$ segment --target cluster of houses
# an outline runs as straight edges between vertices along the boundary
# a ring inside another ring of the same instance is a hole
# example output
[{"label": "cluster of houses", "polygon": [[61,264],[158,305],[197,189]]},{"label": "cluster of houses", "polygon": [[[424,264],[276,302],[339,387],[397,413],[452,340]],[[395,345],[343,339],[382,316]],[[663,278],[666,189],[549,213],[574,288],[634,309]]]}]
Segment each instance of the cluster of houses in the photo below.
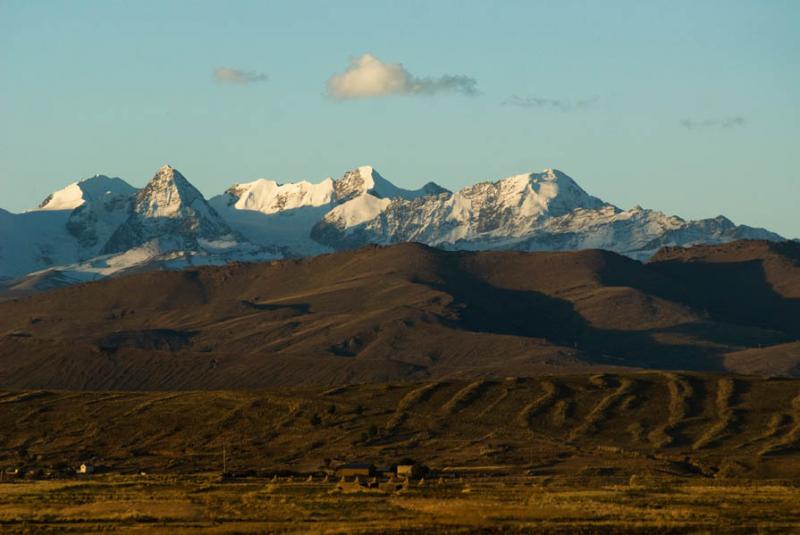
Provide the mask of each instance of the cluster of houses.
[{"label": "cluster of houses", "polygon": [[4,470],[0,470],[0,482],[24,478],[31,479],[47,478],[68,476],[74,474],[79,474],[86,475],[94,473],[95,469],[94,465],[88,463],[84,463],[75,469],[47,470],[36,468],[26,468],[22,467],[10,468]]},{"label": "cluster of houses", "polygon": [[383,476],[395,476],[405,479],[417,479],[424,476],[428,472],[428,468],[421,464],[417,463],[404,463],[398,464],[393,467],[381,468],[376,468],[373,464],[359,463],[347,463],[339,467],[337,471],[338,476],[344,478],[367,478]]},{"label": "cluster of houses", "polygon": [[[338,467],[336,474],[343,481],[365,481],[371,478],[376,481],[380,478],[384,478],[406,480],[419,479],[429,474],[429,469],[423,465],[409,460],[389,467],[377,467],[373,464],[363,463],[347,463]],[[36,477],[40,475],[33,470],[28,470],[21,468],[0,471],[0,479],[14,479],[26,477]],[[95,465],[88,463],[82,463],[72,473],[83,475],[89,475],[95,473]]]},{"label": "cluster of houses", "polygon": [[[335,489],[340,492],[385,491],[401,491],[409,488],[412,479],[417,480],[417,486],[424,486],[424,476],[429,472],[426,466],[417,463],[401,463],[389,468],[376,468],[373,464],[359,463],[350,463],[340,466],[337,470],[337,475],[341,478]],[[384,477],[388,479],[384,482]]]}]

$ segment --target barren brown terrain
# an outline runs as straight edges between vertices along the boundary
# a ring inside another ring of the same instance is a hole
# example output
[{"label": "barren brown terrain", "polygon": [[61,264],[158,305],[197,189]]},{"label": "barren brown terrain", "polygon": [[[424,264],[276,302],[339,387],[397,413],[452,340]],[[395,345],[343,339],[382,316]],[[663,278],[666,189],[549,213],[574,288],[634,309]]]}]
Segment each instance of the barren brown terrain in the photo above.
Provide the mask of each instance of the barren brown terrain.
[{"label": "barren brown terrain", "polygon": [[[798,529],[800,507],[800,380],[691,373],[641,372],[486,380],[284,388],[258,391],[114,392],[5,391],[0,396],[0,466],[4,467],[0,491],[0,530],[10,533],[124,531],[167,533],[430,533],[785,533]],[[343,482],[335,470],[346,462],[361,462],[387,468],[409,457],[431,468],[423,477],[405,481],[387,473],[375,477],[373,489],[351,479]],[[94,465],[95,474],[75,474],[81,462]]]},{"label": "barren brown terrain", "polygon": [[228,469],[237,474],[292,473],[321,473],[340,464],[359,460],[387,466],[409,456],[441,471],[539,475],[564,477],[600,475],[622,478],[645,474],[707,479],[724,478],[779,479],[800,477],[800,381],[793,379],[760,379],[754,377],[663,372],[643,372],[487,380],[286,388],[263,391],[124,392],[68,392],[48,391],[4,392],[0,398],[0,465],[35,468],[55,475],[85,461],[114,472],[146,471],[187,473],[222,470],[222,449],[226,448]]},{"label": "barren brown terrain", "polygon": [[299,260],[142,273],[49,291],[0,303],[0,386],[14,389],[125,390],[256,389],[274,386],[490,378],[633,368],[794,375],[800,372],[796,343],[800,337],[800,248],[796,243],[745,242],[662,251],[646,264],[601,250],[558,253],[447,252],[415,244],[375,247]]}]

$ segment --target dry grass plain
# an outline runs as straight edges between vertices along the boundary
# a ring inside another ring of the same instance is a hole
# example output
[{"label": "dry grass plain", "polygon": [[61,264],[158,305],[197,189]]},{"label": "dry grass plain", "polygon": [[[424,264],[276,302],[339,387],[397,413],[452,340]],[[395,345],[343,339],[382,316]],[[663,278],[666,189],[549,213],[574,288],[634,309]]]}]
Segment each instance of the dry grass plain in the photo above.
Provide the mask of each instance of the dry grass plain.
[{"label": "dry grass plain", "polygon": [[585,533],[784,533],[800,530],[800,489],[787,482],[689,481],[666,478],[633,478],[626,482],[597,478],[554,479],[547,477],[459,477],[427,480],[399,491],[338,492],[335,482],[257,478],[222,482],[217,475],[198,474],[178,476],[138,476],[102,475],[78,481],[36,481],[0,485],[0,530],[7,532],[67,532],[118,531],[160,533],[252,533],[275,532],[298,533]]}]

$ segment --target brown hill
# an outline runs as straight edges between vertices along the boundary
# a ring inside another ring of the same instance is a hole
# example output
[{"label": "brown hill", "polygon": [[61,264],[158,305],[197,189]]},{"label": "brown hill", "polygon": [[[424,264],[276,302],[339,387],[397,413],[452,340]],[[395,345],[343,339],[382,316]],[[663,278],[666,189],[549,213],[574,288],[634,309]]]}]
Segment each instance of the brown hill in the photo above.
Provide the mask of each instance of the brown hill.
[{"label": "brown hill", "polygon": [[228,467],[238,473],[278,470],[313,471],[351,461],[370,462],[385,466],[409,456],[440,470],[492,472],[568,477],[613,476],[627,482],[629,476],[767,478],[800,478],[800,401],[798,380],[687,373],[642,372],[465,381],[436,381],[413,384],[370,384],[341,387],[299,387],[257,391],[131,392],[0,392],[0,464],[56,471],[90,461],[100,469],[181,473],[222,469],[222,447],[226,448]]},{"label": "brown hill", "polygon": [[741,241],[730,245],[662,251],[647,265],[598,249],[567,253],[447,252],[415,244],[368,248],[300,260],[145,273],[64,288],[0,303],[0,386],[16,388],[99,389],[228,389],[300,384],[334,384],[451,378],[526,376],[544,373],[623,367],[698,370],[743,370],[769,374],[797,372],[783,360],[773,368],[765,358],[757,368],[731,354],[793,342],[800,338],[800,245]]}]

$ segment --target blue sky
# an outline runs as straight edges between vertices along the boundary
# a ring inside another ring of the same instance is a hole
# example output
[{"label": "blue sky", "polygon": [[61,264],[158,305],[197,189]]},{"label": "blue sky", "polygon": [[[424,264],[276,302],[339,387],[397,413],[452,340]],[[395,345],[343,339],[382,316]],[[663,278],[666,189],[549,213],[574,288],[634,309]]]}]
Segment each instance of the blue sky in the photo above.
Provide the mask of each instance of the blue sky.
[{"label": "blue sky", "polygon": [[[0,0],[0,207],[16,211],[28,208],[72,180],[102,172],[142,186],[162,163],[170,162],[209,197],[236,182],[266,177],[282,181],[340,176],[346,169],[369,163],[399,186],[414,187],[432,179],[451,189],[475,182],[554,166],[569,174],[589,192],[625,208],[638,204],[693,219],[725,214],[736,222],[765,227],[793,238],[800,234],[800,1],[746,1],[474,2],[434,1],[360,2],[54,1]],[[397,75],[378,88],[363,86],[364,78],[347,78],[365,56],[378,62],[379,72]]]}]

